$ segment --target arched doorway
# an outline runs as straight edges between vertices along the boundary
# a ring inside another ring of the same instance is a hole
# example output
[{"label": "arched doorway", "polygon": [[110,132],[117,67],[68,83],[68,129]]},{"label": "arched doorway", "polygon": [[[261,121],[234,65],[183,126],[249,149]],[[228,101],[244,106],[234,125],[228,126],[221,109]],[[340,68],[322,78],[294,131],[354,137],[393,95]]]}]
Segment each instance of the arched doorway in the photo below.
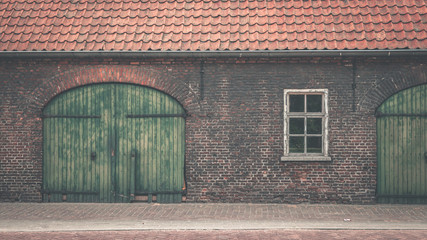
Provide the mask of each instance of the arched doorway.
[{"label": "arched doorway", "polygon": [[427,85],[421,85],[408,89],[404,90],[388,98],[377,110],[377,156],[378,160],[377,183],[377,194],[378,202],[383,203],[427,203],[427,179],[426,175],[427,171]]},{"label": "arched doorway", "polygon": [[117,84],[109,83],[84,86],[62,93],[49,102],[43,112],[44,153],[43,162],[43,201],[59,202],[63,201],[80,202],[131,202],[137,200],[164,202],[180,202],[184,185],[185,127],[185,111],[175,99],[155,89],[129,84]]}]

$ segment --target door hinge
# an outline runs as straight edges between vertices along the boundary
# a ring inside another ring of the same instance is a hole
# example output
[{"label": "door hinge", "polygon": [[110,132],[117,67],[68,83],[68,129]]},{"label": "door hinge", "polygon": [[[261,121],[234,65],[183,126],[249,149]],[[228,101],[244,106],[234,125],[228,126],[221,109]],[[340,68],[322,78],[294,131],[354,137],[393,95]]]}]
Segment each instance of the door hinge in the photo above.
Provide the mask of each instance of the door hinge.
[{"label": "door hinge", "polygon": [[93,118],[98,119],[102,117],[99,115],[42,115],[42,118],[87,118],[85,119],[90,118],[88,119]]}]

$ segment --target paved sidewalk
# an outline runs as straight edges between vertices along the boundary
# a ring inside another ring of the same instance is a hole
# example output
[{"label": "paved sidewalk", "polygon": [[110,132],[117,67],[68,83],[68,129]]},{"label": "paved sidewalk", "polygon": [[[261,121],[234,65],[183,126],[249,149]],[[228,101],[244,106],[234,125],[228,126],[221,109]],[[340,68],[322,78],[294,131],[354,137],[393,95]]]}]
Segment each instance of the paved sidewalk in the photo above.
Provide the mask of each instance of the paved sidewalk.
[{"label": "paved sidewalk", "polygon": [[174,204],[150,204],[144,203],[122,204],[67,203],[0,203],[0,232],[55,231],[89,231],[148,230],[243,230],[288,229],[294,230],[311,229],[333,230],[338,229],[392,230],[427,230],[427,205],[341,205],[307,204],[292,205],[288,204],[194,204],[190,203]]}]

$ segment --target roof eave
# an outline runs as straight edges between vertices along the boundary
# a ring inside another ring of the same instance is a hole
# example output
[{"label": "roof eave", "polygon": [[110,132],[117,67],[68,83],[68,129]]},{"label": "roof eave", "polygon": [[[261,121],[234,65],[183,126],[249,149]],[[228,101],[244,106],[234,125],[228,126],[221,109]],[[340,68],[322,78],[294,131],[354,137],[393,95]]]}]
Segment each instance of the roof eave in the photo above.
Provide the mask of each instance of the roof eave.
[{"label": "roof eave", "polygon": [[242,57],[377,57],[412,56],[427,56],[427,49],[400,49],[396,50],[257,50],[253,51],[247,50],[219,51],[0,51],[0,58],[80,58],[103,57],[119,57],[142,58],[154,58],[163,57],[180,58],[184,57],[186,58],[227,57],[239,58]]}]

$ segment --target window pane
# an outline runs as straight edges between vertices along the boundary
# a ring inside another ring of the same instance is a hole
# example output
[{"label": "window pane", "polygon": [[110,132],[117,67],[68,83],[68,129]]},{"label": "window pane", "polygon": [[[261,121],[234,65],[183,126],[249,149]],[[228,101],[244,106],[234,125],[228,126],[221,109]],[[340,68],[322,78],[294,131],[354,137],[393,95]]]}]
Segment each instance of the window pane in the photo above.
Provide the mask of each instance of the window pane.
[{"label": "window pane", "polygon": [[290,118],[289,121],[289,133],[292,134],[304,134],[304,118]]},{"label": "window pane", "polygon": [[291,95],[289,96],[290,106],[290,112],[304,112],[304,95]]},{"label": "window pane", "polygon": [[310,134],[322,134],[322,118],[308,118],[307,121],[307,133]]},{"label": "window pane", "polygon": [[290,136],[289,139],[290,139],[289,144],[289,152],[292,153],[304,153],[304,137],[296,137]]},{"label": "window pane", "polygon": [[307,153],[322,153],[322,137],[307,137]]},{"label": "window pane", "polygon": [[307,95],[307,112],[322,112],[322,95]]}]

